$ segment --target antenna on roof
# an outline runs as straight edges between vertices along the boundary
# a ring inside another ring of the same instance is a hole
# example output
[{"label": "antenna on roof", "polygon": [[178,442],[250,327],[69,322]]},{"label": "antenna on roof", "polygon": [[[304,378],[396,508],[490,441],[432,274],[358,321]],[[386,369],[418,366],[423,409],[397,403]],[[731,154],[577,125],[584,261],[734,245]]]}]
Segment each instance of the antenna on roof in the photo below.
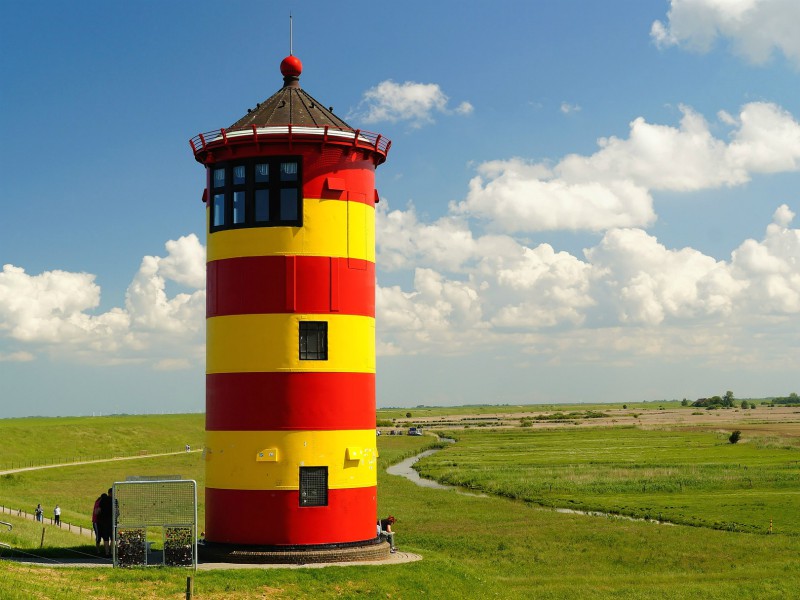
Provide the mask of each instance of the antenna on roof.
[{"label": "antenna on roof", "polygon": [[293,36],[292,19],[292,15],[290,10],[289,20],[290,22],[290,49],[289,56],[293,55]]}]

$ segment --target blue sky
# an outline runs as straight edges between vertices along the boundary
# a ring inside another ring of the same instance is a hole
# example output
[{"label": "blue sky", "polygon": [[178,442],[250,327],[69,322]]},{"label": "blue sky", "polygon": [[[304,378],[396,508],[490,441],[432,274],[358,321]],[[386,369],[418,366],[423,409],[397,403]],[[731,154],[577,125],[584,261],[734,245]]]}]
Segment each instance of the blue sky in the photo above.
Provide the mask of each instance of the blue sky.
[{"label": "blue sky", "polygon": [[389,136],[393,143],[387,162],[379,168],[377,333],[379,406],[656,400],[733,393],[738,397],[763,397],[799,391],[800,232],[795,214],[800,208],[800,42],[790,26],[800,21],[800,5],[793,0],[641,0],[546,2],[345,2],[55,2],[0,2],[0,151],[4,167],[0,198],[0,416],[202,411],[204,407],[204,174],[189,150],[189,137],[229,125],[282,86],[278,66],[289,50],[288,13],[294,14],[294,52],[304,63],[301,86],[354,126]]}]

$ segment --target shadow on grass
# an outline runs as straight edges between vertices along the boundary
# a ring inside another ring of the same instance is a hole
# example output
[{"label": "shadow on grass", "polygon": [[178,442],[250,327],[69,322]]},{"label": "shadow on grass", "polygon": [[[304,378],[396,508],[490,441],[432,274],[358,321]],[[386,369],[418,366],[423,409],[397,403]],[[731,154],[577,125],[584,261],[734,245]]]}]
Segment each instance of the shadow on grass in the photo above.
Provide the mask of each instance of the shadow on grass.
[{"label": "shadow on grass", "polygon": [[70,547],[54,547],[35,549],[25,549],[0,547],[0,560],[30,563],[54,566],[59,564],[70,565],[81,564],[102,566],[103,565],[112,566],[112,559],[103,555],[98,555],[95,545],[79,545]]}]

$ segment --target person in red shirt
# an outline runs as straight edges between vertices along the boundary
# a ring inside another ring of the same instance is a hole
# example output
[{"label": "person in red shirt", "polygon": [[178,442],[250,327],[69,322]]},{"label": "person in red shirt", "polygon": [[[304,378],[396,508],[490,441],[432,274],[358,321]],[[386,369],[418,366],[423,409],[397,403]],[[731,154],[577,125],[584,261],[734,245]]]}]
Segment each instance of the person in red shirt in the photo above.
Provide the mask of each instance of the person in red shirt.
[{"label": "person in red shirt", "polygon": [[100,511],[100,505],[101,497],[98,497],[95,502],[92,513],[92,524],[95,535],[97,552],[100,553],[100,539],[101,541],[100,533],[98,525],[98,519]]}]

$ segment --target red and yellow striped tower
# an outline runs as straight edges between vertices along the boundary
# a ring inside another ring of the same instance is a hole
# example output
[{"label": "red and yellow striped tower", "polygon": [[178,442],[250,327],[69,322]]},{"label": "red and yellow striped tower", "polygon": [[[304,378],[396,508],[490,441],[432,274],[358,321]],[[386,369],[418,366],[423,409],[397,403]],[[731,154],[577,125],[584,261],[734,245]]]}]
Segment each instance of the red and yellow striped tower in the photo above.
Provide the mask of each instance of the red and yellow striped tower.
[{"label": "red and yellow striped tower", "polygon": [[267,549],[314,549],[377,544],[376,536],[375,337],[375,167],[384,162],[391,143],[380,135],[353,129],[298,86],[302,63],[291,55],[280,64],[285,86],[228,128],[196,136],[190,141],[196,160],[207,167],[207,321],[205,543]]}]

